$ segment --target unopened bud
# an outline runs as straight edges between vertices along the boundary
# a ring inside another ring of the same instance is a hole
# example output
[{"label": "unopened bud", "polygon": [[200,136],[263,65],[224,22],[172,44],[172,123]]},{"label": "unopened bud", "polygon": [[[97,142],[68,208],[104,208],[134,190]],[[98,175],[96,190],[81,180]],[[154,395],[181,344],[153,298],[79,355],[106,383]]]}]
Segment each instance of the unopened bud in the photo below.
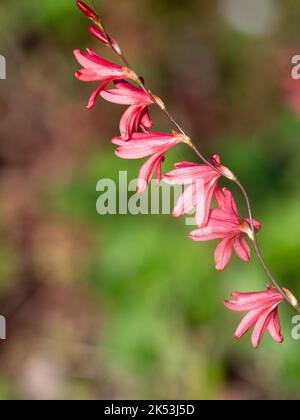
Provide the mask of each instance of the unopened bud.
[{"label": "unopened bud", "polygon": [[282,290],[283,290],[286,296],[293,307],[298,308],[299,308],[299,303],[297,299],[293,294],[292,292],[287,289],[283,288]]},{"label": "unopened bud", "polygon": [[91,25],[90,25],[88,29],[91,34],[92,35],[99,40],[105,44],[105,45],[110,46],[110,41],[106,35],[106,34],[96,27]]},{"label": "unopened bud", "polygon": [[78,0],[76,4],[77,4],[77,6],[82,12],[84,14],[90,19],[94,21],[99,21],[99,18],[95,12],[87,5],[83,2]]}]

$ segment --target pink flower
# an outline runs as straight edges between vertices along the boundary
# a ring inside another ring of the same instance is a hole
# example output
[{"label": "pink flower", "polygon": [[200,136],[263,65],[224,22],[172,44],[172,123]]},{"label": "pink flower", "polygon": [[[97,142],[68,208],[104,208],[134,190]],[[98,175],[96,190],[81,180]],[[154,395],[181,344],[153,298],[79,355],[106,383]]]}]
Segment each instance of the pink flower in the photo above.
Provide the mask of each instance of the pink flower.
[{"label": "pink flower", "polygon": [[187,142],[188,140],[185,136],[175,133],[171,135],[162,133],[135,133],[129,141],[125,141],[121,137],[113,138],[112,143],[120,147],[116,149],[115,154],[122,159],[139,159],[151,156],[141,168],[138,178],[138,192],[141,193],[145,191],[147,185],[150,181],[151,177],[155,172],[155,180],[159,183],[161,179],[161,164],[164,160],[164,156],[167,151],[174,146],[182,142]]},{"label": "pink flower", "polygon": [[[176,169],[166,174],[163,179],[167,184],[174,185],[185,185],[187,186],[184,192],[179,199],[173,212],[173,217],[179,217],[184,214],[188,213],[196,207],[196,221],[198,226],[203,226],[207,224],[209,216],[209,211],[214,193],[217,187],[217,183],[221,175],[212,168],[204,164],[198,164],[187,162],[181,162],[176,164],[175,165]],[[220,163],[220,157],[216,155],[209,161],[220,170],[224,170]]]},{"label": "pink flower", "polygon": [[272,338],[277,342],[282,343],[284,339],[281,334],[280,319],[279,321],[278,308],[279,304],[284,300],[283,296],[276,290],[270,287],[265,292],[251,293],[232,293],[231,296],[235,299],[232,301],[225,301],[224,304],[228,309],[239,312],[249,311],[249,312],[240,323],[235,333],[235,338],[240,338],[250,329],[255,326],[252,336],[252,343],[255,349],[258,347],[260,343],[265,330],[268,330]]},{"label": "pink flower", "polygon": [[84,53],[78,50],[74,50],[74,54],[78,62],[82,65],[82,69],[76,72],[76,78],[81,81],[88,82],[103,81],[103,83],[95,90],[90,99],[88,104],[88,108],[91,108],[94,104],[97,98],[100,94],[102,90],[106,87],[108,83],[114,80],[125,79],[129,78],[134,79],[136,77],[132,71],[124,67],[115,64],[105,60],[99,57],[96,53],[89,49],[87,49],[87,53]]},{"label": "pink flower", "polygon": [[[225,188],[222,190],[217,189],[215,192],[215,199],[219,207],[210,211],[207,225],[191,232],[189,236],[192,240],[200,242],[218,239],[222,239],[217,247],[215,253],[215,261],[216,269],[220,271],[224,270],[231,259],[233,248],[239,257],[244,261],[249,261],[250,257],[250,249],[245,238],[248,234],[251,238],[252,234],[248,219],[241,220],[239,217],[237,207],[233,197],[230,191]],[[254,225],[257,232],[260,228],[260,224],[258,221],[254,221]]]},{"label": "pink flower", "polygon": [[137,132],[140,128],[146,133],[152,126],[152,122],[149,116],[147,106],[153,104],[153,101],[143,90],[132,85],[125,81],[115,81],[116,89],[104,90],[101,92],[101,96],[106,100],[115,104],[130,105],[124,114],[120,122],[120,129],[122,140],[129,140],[134,132]]}]

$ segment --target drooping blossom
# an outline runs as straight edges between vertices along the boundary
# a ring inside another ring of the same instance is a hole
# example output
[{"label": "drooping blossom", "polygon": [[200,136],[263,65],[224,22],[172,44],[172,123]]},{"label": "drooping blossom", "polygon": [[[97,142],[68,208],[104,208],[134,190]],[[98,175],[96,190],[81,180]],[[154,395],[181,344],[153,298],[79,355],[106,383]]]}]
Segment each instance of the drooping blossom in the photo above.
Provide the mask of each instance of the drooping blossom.
[{"label": "drooping blossom", "polygon": [[164,160],[165,153],[171,148],[180,143],[185,143],[189,141],[188,138],[178,133],[171,134],[159,133],[134,133],[130,140],[126,141],[119,137],[112,139],[113,144],[117,145],[118,147],[115,152],[117,156],[123,159],[139,159],[151,156],[142,167],[139,173],[138,180],[138,192],[141,193],[145,191],[147,185],[150,181],[154,173],[157,183],[159,183],[161,179],[161,165]]},{"label": "drooping blossom", "polygon": [[[174,165],[176,169],[164,175],[164,181],[170,185],[185,185],[186,187],[184,192],[180,197],[173,211],[173,217],[179,217],[191,211],[196,207],[196,222],[198,226],[203,226],[207,224],[209,216],[209,212],[213,196],[217,188],[217,183],[221,175],[211,167],[205,164],[199,164],[187,162],[181,162]],[[221,164],[220,156],[216,155],[211,158],[210,163],[222,172],[225,168]]]},{"label": "drooping blossom", "polygon": [[278,311],[279,304],[284,301],[284,297],[276,290],[271,287],[269,287],[266,292],[240,293],[235,292],[230,295],[235,299],[233,300],[224,302],[225,306],[232,311],[241,312],[249,312],[240,323],[235,333],[235,338],[240,338],[249,330],[254,327],[252,338],[252,345],[256,348],[258,347],[265,331],[268,330],[272,338],[277,342],[282,343],[284,339],[281,334],[281,329]]},{"label": "drooping blossom", "polygon": [[98,56],[94,51],[87,49],[86,53],[82,52],[79,50],[75,50],[74,54],[76,58],[79,63],[83,68],[76,72],[76,78],[81,81],[86,82],[90,82],[103,81],[103,83],[95,90],[90,99],[88,103],[88,108],[92,107],[103,89],[107,86],[109,82],[116,80],[125,79],[135,79],[136,77],[134,73],[129,69],[110,62]]},{"label": "drooping blossom", "polygon": [[[189,236],[192,240],[200,242],[218,239],[221,240],[216,249],[214,257],[216,269],[220,271],[224,270],[228,264],[231,258],[233,249],[236,253],[243,261],[249,261],[250,257],[250,249],[246,239],[247,235],[251,238],[253,234],[248,219],[240,219],[235,201],[231,192],[225,188],[223,190],[217,189],[214,194],[218,207],[210,211],[207,225],[191,232]],[[257,231],[260,229],[260,223],[254,219],[254,226]]]},{"label": "drooping blossom", "polygon": [[134,132],[137,132],[141,128],[145,133],[151,128],[153,124],[149,116],[147,107],[153,103],[153,100],[141,89],[136,87],[125,81],[115,81],[116,89],[104,90],[101,92],[101,96],[108,101],[116,104],[129,105],[129,107],[122,116],[120,123],[120,132],[123,140],[129,140]]}]

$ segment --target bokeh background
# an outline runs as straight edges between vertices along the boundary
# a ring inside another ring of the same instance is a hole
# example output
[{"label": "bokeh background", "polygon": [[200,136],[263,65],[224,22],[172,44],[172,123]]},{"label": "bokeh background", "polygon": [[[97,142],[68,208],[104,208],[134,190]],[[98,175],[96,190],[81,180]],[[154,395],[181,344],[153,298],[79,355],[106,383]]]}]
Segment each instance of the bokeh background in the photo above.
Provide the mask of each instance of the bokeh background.
[{"label": "bokeh background", "polygon": [[[276,345],[266,336],[259,350],[251,349],[249,335],[237,342],[231,337],[240,315],[226,311],[221,302],[233,291],[263,290],[267,282],[255,259],[246,265],[235,258],[228,269],[219,275],[214,269],[212,257],[215,244],[196,244],[185,238],[189,228],[181,221],[168,216],[99,216],[96,211],[96,184],[102,178],[118,179],[118,170],[127,170],[133,179],[141,162],[117,160],[109,140],[118,133],[118,121],[123,109],[101,101],[93,111],[88,112],[84,106],[94,85],[77,82],[73,75],[78,66],[72,56],[72,49],[91,47],[109,59],[111,54],[86,32],[87,22],[74,6],[74,0],[2,0],[0,16],[0,51],[7,59],[7,81],[0,81],[0,311],[8,319],[8,340],[0,342],[0,399],[7,399],[177,399],[291,399],[300,397],[300,342],[291,339],[292,310],[283,304],[281,311],[285,345]],[[262,220],[263,228],[259,239],[266,258],[281,281],[300,295],[300,83],[291,79],[291,57],[300,53],[300,4],[292,0],[184,0],[95,0],[110,33],[117,39],[153,91],[163,98],[206,156],[219,152],[224,163],[240,175],[253,200],[256,218]],[[170,169],[174,161],[193,158],[183,146],[168,154],[165,169]],[[156,129],[170,131],[169,123],[152,109]],[[237,192],[241,212],[245,210]]]}]

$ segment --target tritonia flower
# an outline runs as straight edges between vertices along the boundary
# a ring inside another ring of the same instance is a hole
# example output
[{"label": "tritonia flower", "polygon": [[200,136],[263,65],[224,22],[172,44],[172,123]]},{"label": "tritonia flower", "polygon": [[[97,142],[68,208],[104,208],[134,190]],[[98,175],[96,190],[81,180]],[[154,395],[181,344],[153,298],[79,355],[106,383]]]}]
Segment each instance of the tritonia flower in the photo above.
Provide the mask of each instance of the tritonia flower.
[{"label": "tritonia flower", "polygon": [[284,339],[281,334],[280,319],[279,321],[278,308],[279,304],[284,301],[284,298],[279,291],[275,290],[270,286],[266,291],[262,292],[244,293],[235,292],[230,295],[235,299],[233,300],[224,302],[225,306],[232,311],[243,312],[249,312],[240,323],[235,333],[235,338],[240,338],[249,330],[254,327],[252,338],[252,345],[256,348],[258,347],[265,331],[267,330],[276,342],[282,343]]},{"label": "tritonia flower", "polygon": [[81,81],[86,82],[90,82],[103,81],[103,83],[95,90],[90,99],[88,104],[88,108],[90,108],[94,105],[97,98],[105,87],[107,86],[109,82],[116,80],[125,79],[135,79],[136,75],[129,69],[110,62],[98,56],[96,53],[89,49],[88,48],[86,53],[82,52],[79,50],[75,50],[74,54],[77,60],[83,68],[75,73],[76,78]]},{"label": "tritonia flower", "polygon": [[[217,182],[221,176],[219,173],[209,166],[204,164],[198,164],[187,162],[181,162],[174,165],[176,169],[166,174],[163,179],[167,184],[174,185],[185,185],[186,187],[184,192],[179,199],[173,212],[173,217],[179,217],[191,211],[196,207],[196,222],[198,226],[203,226],[207,224],[209,216],[209,212],[213,196],[217,188]],[[216,154],[209,162],[222,172],[225,168],[221,164],[220,157]]]},{"label": "tritonia flower", "polygon": [[[250,257],[250,249],[246,241],[247,236],[252,237],[252,231],[250,227],[248,219],[240,219],[235,201],[230,191],[225,188],[223,190],[217,189],[215,192],[215,198],[218,205],[218,208],[210,210],[207,226],[195,230],[188,235],[192,240],[200,242],[218,239],[221,240],[216,249],[214,258],[216,269],[220,271],[224,270],[228,264],[231,258],[233,249],[243,261],[249,261]],[[255,220],[254,222],[254,226],[257,231],[260,229],[260,223]]]},{"label": "tritonia flower", "polygon": [[148,113],[148,105],[153,104],[153,100],[141,89],[136,87],[125,81],[115,81],[116,89],[104,90],[101,92],[101,96],[106,100],[113,103],[123,105],[129,105],[129,107],[123,115],[120,122],[120,132],[123,140],[129,140],[134,132],[138,132],[140,127],[146,133],[153,125]]},{"label": "tritonia flower", "polygon": [[121,137],[113,138],[112,143],[118,146],[115,152],[117,156],[123,159],[138,159],[150,156],[146,163],[141,168],[138,178],[138,192],[140,193],[144,192],[154,173],[157,183],[159,183],[161,179],[161,165],[164,160],[165,153],[171,148],[180,143],[184,143],[190,140],[178,133],[171,134],[159,133],[135,133],[129,141],[125,141]]}]

